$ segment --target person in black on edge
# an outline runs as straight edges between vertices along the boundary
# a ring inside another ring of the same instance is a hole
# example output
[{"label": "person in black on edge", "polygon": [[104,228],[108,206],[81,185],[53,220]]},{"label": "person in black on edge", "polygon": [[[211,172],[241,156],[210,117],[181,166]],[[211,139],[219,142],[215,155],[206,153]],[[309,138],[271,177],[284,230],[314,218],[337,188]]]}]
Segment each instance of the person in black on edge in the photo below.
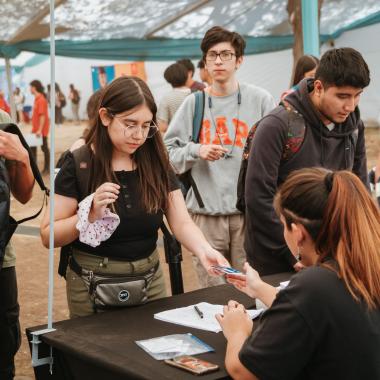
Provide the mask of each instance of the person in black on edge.
[{"label": "person in black on edge", "polygon": [[246,275],[228,275],[228,281],[250,296],[259,299],[269,307],[252,332],[252,321],[248,318],[243,306],[231,300],[222,315],[217,316],[227,340],[226,367],[231,377],[241,380],[267,379],[276,380],[343,380],[380,379],[380,211],[361,181],[349,171],[332,172],[321,168],[299,170],[292,173],[281,187],[275,199],[274,206],[284,228],[284,237],[290,250],[306,268],[293,276],[288,286],[280,291],[261,280],[259,274],[246,263]]},{"label": "person in black on edge", "polygon": [[[19,349],[21,341],[21,337],[19,319],[19,311],[17,281],[15,268],[16,262],[15,251],[10,241],[5,248],[5,254],[2,267],[0,270],[0,380],[11,380],[15,375],[14,357]],[[29,201],[32,196],[34,181],[34,176],[30,164],[29,156],[27,151],[22,145],[18,136],[11,133],[0,131],[0,160],[5,160],[5,166],[7,173],[0,173],[3,178],[8,174],[10,189],[13,197],[23,204]],[[12,121],[8,114],[0,109],[0,123],[11,123]]]}]

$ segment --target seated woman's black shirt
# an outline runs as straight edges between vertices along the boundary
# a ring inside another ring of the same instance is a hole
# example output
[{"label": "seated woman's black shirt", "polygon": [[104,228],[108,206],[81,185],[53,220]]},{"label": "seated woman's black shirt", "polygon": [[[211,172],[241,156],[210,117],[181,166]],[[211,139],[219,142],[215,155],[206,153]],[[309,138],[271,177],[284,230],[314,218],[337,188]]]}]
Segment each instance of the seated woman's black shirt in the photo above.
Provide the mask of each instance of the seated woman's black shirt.
[{"label": "seated woman's black shirt", "polygon": [[355,301],[342,281],[335,272],[323,267],[319,266],[305,269],[293,276],[288,287],[278,293],[271,307],[262,316],[252,335],[246,340],[239,354],[240,362],[261,380],[288,380],[292,379],[303,380],[341,380],[380,379],[380,307],[369,311],[364,303]]},{"label": "seated woman's black shirt", "polygon": [[[163,212],[161,211],[155,214],[149,214],[142,208],[140,199],[141,193],[137,169],[132,171],[120,171],[114,172],[121,186],[119,196],[116,202],[116,206],[120,219],[120,223],[109,239],[103,242],[95,248],[80,242],[78,238],[72,244],[76,249],[95,255],[120,259],[128,261],[132,261],[148,257],[155,249],[158,236],[158,230],[163,220]],[[55,193],[64,196],[74,198],[80,201],[80,188],[76,176],[74,156],[70,153],[65,160],[55,180]],[[170,192],[179,189],[179,185],[174,172],[169,172],[170,184]]]}]

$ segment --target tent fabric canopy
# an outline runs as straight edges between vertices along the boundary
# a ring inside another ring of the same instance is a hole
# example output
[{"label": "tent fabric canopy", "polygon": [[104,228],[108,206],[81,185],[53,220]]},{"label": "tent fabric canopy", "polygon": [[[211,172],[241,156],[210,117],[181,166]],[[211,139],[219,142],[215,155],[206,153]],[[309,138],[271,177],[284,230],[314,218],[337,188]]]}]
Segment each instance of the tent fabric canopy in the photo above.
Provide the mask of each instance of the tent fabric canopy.
[{"label": "tent fabric canopy", "polygon": [[[293,44],[293,38],[286,8],[287,0],[153,0],[149,1],[89,0],[59,0],[55,16],[57,27],[56,55],[97,59],[130,60],[172,60],[184,57],[199,58],[201,53],[199,48],[200,40],[207,29],[214,25],[220,25],[243,34],[247,41],[247,54],[254,54],[290,48]],[[46,0],[33,0],[33,10],[28,0],[13,0],[2,5],[2,27],[0,31],[0,56],[14,58],[23,50],[43,54],[49,54],[49,46],[45,27],[49,21],[46,11]],[[380,0],[364,0],[360,2],[353,0],[324,0],[321,13],[321,42],[337,38],[344,31],[380,22]],[[38,37],[39,32],[40,38],[33,40],[21,40],[26,36]]]}]

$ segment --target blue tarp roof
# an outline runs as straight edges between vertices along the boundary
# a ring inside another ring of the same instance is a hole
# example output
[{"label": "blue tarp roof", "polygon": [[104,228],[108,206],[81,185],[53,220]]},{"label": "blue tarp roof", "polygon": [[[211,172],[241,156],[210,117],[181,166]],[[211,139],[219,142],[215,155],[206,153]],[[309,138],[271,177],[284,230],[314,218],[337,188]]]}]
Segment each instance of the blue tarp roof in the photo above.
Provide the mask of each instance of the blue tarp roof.
[{"label": "blue tarp roof", "polygon": [[[215,25],[220,25],[243,34],[247,41],[247,54],[261,53],[289,48],[293,45],[293,38],[286,8],[287,0],[152,0],[148,1],[110,0],[61,0],[62,4],[56,10],[55,17],[58,31],[56,45],[56,54],[64,56],[99,59],[128,60],[173,60],[182,57],[196,58],[200,56],[200,40],[208,28]],[[49,17],[45,15],[39,20],[38,15],[46,11],[46,0],[12,0],[2,5],[0,20],[2,25],[0,32],[0,54],[12,58],[16,57],[22,50],[43,54],[49,54],[49,43],[46,38],[48,29]],[[322,8],[320,29],[321,41],[336,38],[345,31],[380,22],[380,0],[324,0]],[[32,35],[38,40],[28,40],[28,35]]]}]

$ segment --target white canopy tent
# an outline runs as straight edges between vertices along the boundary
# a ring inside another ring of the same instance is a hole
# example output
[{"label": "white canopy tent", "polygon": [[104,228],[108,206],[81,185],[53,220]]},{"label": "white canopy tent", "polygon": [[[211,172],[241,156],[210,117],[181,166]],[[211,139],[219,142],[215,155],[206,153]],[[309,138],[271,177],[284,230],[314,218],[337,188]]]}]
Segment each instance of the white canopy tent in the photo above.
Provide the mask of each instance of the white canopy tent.
[{"label": "white canopy tent", "polygon": [[[150,1],[84,0],[55,0],[56,11],[55,15],[57,39],[57,80],[65,90],[70,83],[75,83],[82,93],[82,109],[91,93],[90,65],[111,64],[117,60],[125,61],[144,60],[148,76],[148,83],[152,89],[157,101],[168,88],[162,77],[163,70],[175,60],[182,57],[192,58],[195,64],[200,57],[199,40],[211,25],[221,25],[245,35],[247,43],[245,63],[239,73],[239,79],[262,86],[270,91],[276,99],[289,85],[292,61],[290,51],[293,41],[286,7],[288,0],[154,0]],[[377,53],[380,48],[373,37],[378,35],[380,16],[380,0],[365,0],[359,3],[355,0],[324,0],[321,11],[320,33],[322,41],[334,41],[335,46],[350,46],[358,48],[369,62],[372,70],[372,83],[363,96],[361,107],[364,119],[377,119],[379,115],[377,88],[379,74],[375,71],[378,67]],[[49,34],[49,8],[44,0],[11,0],[3,3],[1,13],[2,27],[0,31],[0,56],[16,58],[21,51],[49,54],[49,44],[46,39]],[[48,61],[34,66],[25,68],[18,78],[27,91],[29,81],[38,77],[47,84]],[[69,106],[63,110],[70,117]],[[68,60],[61,56],[78,58]],[[323,45],[322,50],[326,49],[329,45]]]},{"label": "white canopy tent", "polygon": [[[360,51],[369,65],[371,72],[371,84],[364,92],[361,98],[360,105],[362,117],[366,121],[380,121],[380,65],[380,46],[374,36],[380,35],[380,23],[346,32],[334,41],[336,47],[350,46]],[[246,56],[242,66],[238,72],[238,80],[255,84],[266,89],[278,100],[282,92],[288,88],[291,74],[293,57],[290,49]],[[67,92],[69,84],[73,83],[81,92],[81,117],[86,118],[85,105],[92,91],[91,66],[109,65],[118,62],[113,60],[100,60],[60,57],[56,57],[56,79],[63,90]],[[147,75],[147,81],[158,103],[164,93],[171,89],[163,77],[163,72],[173,61],[145,61],[145,67]],[[45,84],[49,82],[49,61],[43,61],[37,65],[25,68],[21,73],[17,74],[15,78],[24,90],[28,92],[28,84],[32,80],[38,78]],[[26,59],[30,57],[31,53],[22,53],[14,62],[22,65],[21,59]],[[70,107],[66,106],[63,110],[65,116],[70,119],[72,116]],[[321,53],[330,48],[330,44],[322,44]],[[30,95],[27,99],[31,105],[32,99]],[[198,60],[193,60],[195,66]],[[198,71],[195,75],[197,80]]]}]

